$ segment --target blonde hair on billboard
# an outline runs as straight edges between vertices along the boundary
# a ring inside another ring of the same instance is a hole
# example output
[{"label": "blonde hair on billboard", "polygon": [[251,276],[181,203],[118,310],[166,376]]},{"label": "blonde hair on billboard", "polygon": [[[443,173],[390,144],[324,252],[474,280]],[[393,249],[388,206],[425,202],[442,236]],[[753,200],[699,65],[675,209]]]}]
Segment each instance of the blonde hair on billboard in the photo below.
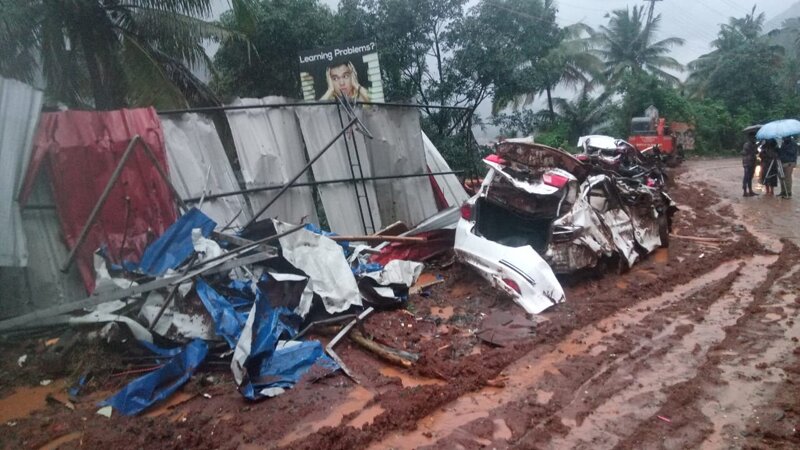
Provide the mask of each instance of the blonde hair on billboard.
[{"label": "blonde hair on billboard", "polygon": [[357,71],[352,62],[348,61],[349,62],[329,66],[325,71],[326,79],[328,87],[326,91],[320,99],[321,100],[334,100],[337,94],[337,90],[331,75],[331,69],[338,67],[345,66],[350,70],[351,74],[350,82],[353,89],[351,90],[355,93],[352,97],[352,99],[363,102],[370,102],[370,97],[368,91],[359,84]]}]

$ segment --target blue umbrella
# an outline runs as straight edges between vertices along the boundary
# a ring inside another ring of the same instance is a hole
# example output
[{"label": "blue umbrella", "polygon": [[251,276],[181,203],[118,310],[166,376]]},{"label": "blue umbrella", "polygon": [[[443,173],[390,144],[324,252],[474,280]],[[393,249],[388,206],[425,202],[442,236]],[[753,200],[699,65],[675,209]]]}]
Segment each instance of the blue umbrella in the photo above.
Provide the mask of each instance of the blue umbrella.
[{"label": "blue umbrella", "polygon": [[769,139],[775,139],[800,134],[800,121],[793,119],[786,119],[782,120],[779,120],[768,123],[762,126],[756,135],[756,138],[760,140]]}]

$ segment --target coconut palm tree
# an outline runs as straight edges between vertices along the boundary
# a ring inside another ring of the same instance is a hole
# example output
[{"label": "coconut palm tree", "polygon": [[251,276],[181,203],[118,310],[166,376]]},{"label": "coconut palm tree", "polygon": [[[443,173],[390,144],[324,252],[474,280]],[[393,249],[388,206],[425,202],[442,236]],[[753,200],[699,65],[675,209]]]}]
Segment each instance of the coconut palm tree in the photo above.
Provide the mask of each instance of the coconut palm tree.
[{"label": "coconut palm tree", "polygon": [[[0,74],[30,82],[44,82],[49,99],[73,107],[90,107],[108,109],[134,105],[172,106],[217,103],[214,93],[192,74],[191,68],[212,67],[203,45],[207,40],[218,41],[232,38],[238,35],[204,19],[210,15],[212,0],[0,0]],[[231,5],[241,10],[248,5],[249,0],[233,0]]]},{"label": "coconut palm tree", "polygon": [[534,92],[530,92],[507,99],[495,98],[494,105],[496,112],[510,104],[516,109],[522,106],[528,106],[540,95],[546,95],[549,113],[554,114],[554,104],[552,92],[557,86],[561,86],[577,88],[591,85],[595,77],[599,77],[602,72],[602,61],[594,54],[590,50],[593,44],[594,29],[582,23],[577,23],[560,29],[559,44],[549,50],[547,54],[535,61],[541,77],[540,83],[541,89]]},{"label": "coconut palm tree", "polygon": [[610,16],[608,26],[600,26],[600,31],[597,35],[597,47],[595,51],[605,62],[605,74],[608,81],[611,85],[615,85],[624,74],[645,71],[675,86],[679,83],[679,79],[665,70],[683,71],[683,67],[678,61],[668,55],[672,46],[684,45],[684,40],[673,36],[653,43],[653,38],[660,24],[661,16],[657,15],[648,23],[646,19],[645,8],[635,6],[631,9],[622,9],[613,11]]},{"label": "coconut palm tree", "polygon": [[597,96],[592,96],[591,87],[587,86],[580,90],[579,94],[572,100],[561,98],[553,98],[554,115],[548,110],[542,110],[537,113],[539,123],[545,127],[550,123],[557,121],[566,125],[568,134],[567,138],[571,142],[576,141],[578,137],[599,132],[608,121],[609,113],[612,107],[607,93],[603,93]]},{"label": "coconut palm tree", "polygon": [[691,72],[686,82],[686,88],[693,97],[704,97],[710,81],[714,80],[721,65],[733,54],[743,51],[766,54],[775,65],[779,64],[783,57],[784,50],[778,45],[772,45],[766,40],[761,38],[761,33],[765,19],[765,13],[756,14],[756,7],[754,6],[750,13],[741,18],[730,17],[727,24],[721,25],[717,38],[712,43],[714,50],[689,63],[688,67]]}]

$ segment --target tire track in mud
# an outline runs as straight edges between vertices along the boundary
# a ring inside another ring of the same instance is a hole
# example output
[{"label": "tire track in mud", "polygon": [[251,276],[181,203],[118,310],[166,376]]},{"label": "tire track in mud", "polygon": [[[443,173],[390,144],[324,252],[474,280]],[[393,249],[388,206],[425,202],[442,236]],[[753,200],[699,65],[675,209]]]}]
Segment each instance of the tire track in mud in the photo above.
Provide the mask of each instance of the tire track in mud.
[{"label": "tire track in mud", "polygon": [[[550,385],[559,384],[571,386],[569,392],[577,392],[580,385],[611,377],[613,370],[608,367],[598,371],[598,365],[608,364],[608,355],[614,355],[621,363],[627,363],[626,356],[634,346],[633,342],[615,343],[627,329],[639,327],[644,340],[652,337],[659,327],[668,327],[672,332],[685,333],[691,331],[678,323],[666,324],[664,311],[672,307],[685,308],[682,304],[715,284],[729,285],[737,276],[742,261],[730,261],[719,266],[705,275],[691,280],[669,292],[640,302],[597,323],[572,332],[554,347],[535,349],[508,367],[501,375],[508,378],[504,388],[486,388],[460,397],[441,409],[419,421],[414,432],[393,434],[369,448],[409,448],[430,445],[438,447],[454,440],[468,447],[479,445],[507,446],[511,436],[503,436],[502,431],[509,426],[502,419],[491,421],[493,433],[480,438],[468,430],[477,422],[484,422],[504,412],[498,410],[499,405],[512,404],[509,410],[541,409],[540,414],[544,418],[554,416],[555,408],[546,404],[568,404],[571,400],[555,392],[556,399],[549,399],[555,394],[547,390]],[[572,359],[592,359],[572,373],[565,367]],[[638,360],[642,360],[659,351],[642,345],[636,350],[639,354]],[[528,422],[522,429],[536,428],[536,424]],[[650,323],[649,330],[636,324]],[[567,377],[568,381],[554,379],[561,376]],[[518,402],[521,397],[526,399],[522,403]],[[547,401],[536,402],[536,398]],[[573,415],[581,415],[575,410]]]},{"label": "tire track in mud", "polygon": [[[636,344],[629,354],[614,359],[600,372],[605,377],[592,377],[577,389],[577,394],[557,415],[570,430],[564,435],[540,441],[526,436],[519,441],[525,445],[534,443],[543,448],[611,448],[634,432],[641,423],[655,417],[667,399],[665,389],[696,377],[710,348],[725,338],[724,328],[732,324],[743,315],[750,302],[747,298],[754,278],[766,275],[768,265],[776,257],[755,257],[720,281],[709,285],[680,303],[659,310],[643,321],[639,328],[646,328],[666,318],[665,326],[644,343]],[[632,333],[635,337],[642,334],[640,330]]]},{"label": "tire track in mud", "polygon": [[[781,436],[794,443],[785,448],[797,448],[797,422],[781,421],[785,414],[777,400],[784,397],[785,393],[780,391],[787,381],[788,375],[780,366],[787,367],[798,361],[797,349],[800,338],[800,324],[794,320],[799,310],[797,288],[792,278],[797,276],[800,250],[793,244],[783,240],[784,249],[777,261],[770,266],[768,275],[752,290],[752,302],[736,322],[725,329],[725,338],[713,347],[695,377],[668,389],[666,402],[648,421],[641,423],[633,433],[616,447],[620,449],[659,448],[759,448],[753,443],[745,444],[745,438],[752,436]],[[658,423],[652,419],[672,413],[672,424]],[[773,444],[765,448],[778,448]]]}]

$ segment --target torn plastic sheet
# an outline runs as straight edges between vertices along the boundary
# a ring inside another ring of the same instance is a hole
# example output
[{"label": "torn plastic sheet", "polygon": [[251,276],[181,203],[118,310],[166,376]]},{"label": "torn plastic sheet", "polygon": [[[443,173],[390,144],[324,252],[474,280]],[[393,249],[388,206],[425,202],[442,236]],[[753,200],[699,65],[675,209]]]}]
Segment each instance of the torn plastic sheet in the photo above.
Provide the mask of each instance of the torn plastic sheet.
[{"label": "torn plastic sheet", "polygon": [[128,303],[120,300],[99,304],[91,313],[76,317],[65,316],[65,323],[72,325],[78,325],[102,323],[111,323],[113,322],[125,324],[137,340],[149,342],[153,342],[153,336],[147,329],[138,322],[118,312],[119,310],[128,306]]},{"label": "torn plastic sheet", "polygon": [[296,334],[296,329],[285,322],[293,315],[287,308],[272,308],[265,296],[258,296],[249,314],[244,328],[236,345],[231,363],[231,369],[240,392],[244,396],[251,400],[278,395],[291,386],[316,363],[323,369],[332,371],[338,368],[324,353],[320,344],[313,341],[302,342],[298,348],[296,343],[279,347],[280,338],[289,338]]},{"label": "torn plastic sheet", "polygon": [[161,276],[170,268],[174,269],[191,256],[194,251],[192,235],[192,229],[199,228],[203,237],[208,237],[217,225],[215,222],[196,208],[192,209],[182,216],[173,224],[155,241],[146,248],[139,265],[141,270],[145,273],[156,276]]},{"label": "torn plastic sheet", "polygon": [[[314,293],[320,297],[327,312],[333,314],[345,311],[351,307],[362,305],[356,280],[339,244],[329,238],[305,229],[302,229],[279,239],[284,258],[296,267],[308,275],[309,281],[298,306],[294,311],[303,318],[310,311]],[[273,220],[276,232],[281,233],[292,227],[288,224]]]},{"label": "torn plastic sheet", "polygon": [[[152,332],[168,339],[186,342],[195,339],[213,340],[217,337],[210,325],[206,321],[204,316],[199,314],[187,314],[182,312],[171,302],[162,313]],[[140,321],[150,327],[164,305],[165,299],[161,293],[154,291],[149,293],[145,302],[139,311],[138,316]],[[192,287],[192,281],[179,285],[179,292],[182,297],[186,296]],[[171,269],[167,271],[167,277],[172,271]]]},{"label": "torn plastic sheet", "polygon": [[246,322],[246,317],[242,314],[238,313],[227,299],[214,290],[211,286],[201,279],[196,281],[196,290],[198,295],[214,321],[216,334],[224,339],[232,349],[235,348],[241,332]]},{"label": "torn plastic sheet", "polygon": [[[337,364],[325,354],[322,344],[318,341],[279,341],[277,346],[271,358],[267,359],[261,367],[260,377],[254,380],[254,388],[253,393],[269,397],[273,397],[281,394],[296,384],[301,377],[314,367],[320,376],[334,371],[339,368]],[[251,399],[256,398],[245,395]]]},{"label": "torn plastic sheet", "polygon": [[391,260],[382,270],[364,274],[364,277],[373,278],[379,285],[402,284],[410,288],[416,281],[424,268],[424,264],[418,262],[398,260]]},{"label": "torn plastic sheet", "polygon": [[206,358],[208,351],[207,344],[201,340],[195,340],[190,343],[178,354],[161,368],[155,371],[134,380],[113,396],[100,403],[99,406],[111,406],[124,415],[136,415],[158,402],[165,399],[186,383],[198,367]]},{"label": "torn plastic sheet", "polygon": [[364,298],[371,306],[381,309],[395,308],[404,304],[408,298],[409,288],[416,282],[424,267],[422,263],[398,260],[392,260],[382,270],[364,274],[358,283],[359,287]]}]

